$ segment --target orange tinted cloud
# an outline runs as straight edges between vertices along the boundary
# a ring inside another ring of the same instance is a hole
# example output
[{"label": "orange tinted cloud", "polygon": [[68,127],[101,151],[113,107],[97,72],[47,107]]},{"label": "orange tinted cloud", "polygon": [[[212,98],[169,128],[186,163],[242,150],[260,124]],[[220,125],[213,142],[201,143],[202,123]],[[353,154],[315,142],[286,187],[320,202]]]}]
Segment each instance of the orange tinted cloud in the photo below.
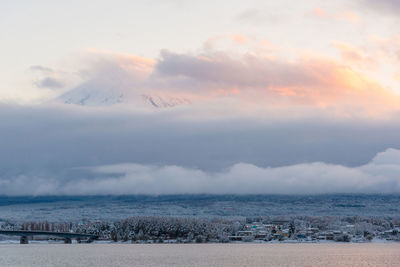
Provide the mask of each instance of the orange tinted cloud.
[{"label": "orange tinted cloud", "polygon": [[370,39],[373,45],[375,50],[375,54],[380,57],[386,57],[385,61],[386,60],[391,60],[395,62],[397,65],[400,61],[400,35],[396,35],[390,38],[380,38],[376,36],[371,36]]},{"label": "orange tinted cloud", "polygon": [[352,12],[348,11],[342,11],[344,12],[340,12],[335,15],[335,18],[343,20],[346,20],[351,22],[356,23],[360,21],[360,17],[356,14]]},{"label": "orange tinted cloud", "polygon": [[[255,57],[247,55],[241,58],[233,58],[226,54],[209,54],[206,61],[189,55],[175,54],[166,54],[155,68],[166,77],[182,77],[196,85],[193,93],[207,95],[220,95],[224,90],[228,95],[232,88],[237,88],[243,101],[252,101],[257,102],[261,101],[275,103],[279,105],[304,105],[328,107],[336,107],[345,106],[362,109],[370,115],[385,111],[396,110],[400,107],[400,99],[398,95],[382,87],[379,83],[356,71],[347,64],[330,59],[316,58],[301,58],[294,62],[288,62]],[[349,57],[354,60],[361,60],[356,53],[354,56],[350,53]],[[187,86],[185,89],[190,90]]]},{"label": "orange tinted cloud", "polygon": [[394,94],[387,92],[376,83],[370,80],[366,77],[350,68],[333,61],[316,59],[306,60],[302,62],[300,68],[312,78],[308,83],[298,83],[294,82],[291,86],[274,86],[274,90],[278,91],[282,96],[290,96],[294,102],[299,101],[305,103],[326,106],[347,103],[359,104],[363,105],[374,99],[377,101],[391,102],[391,98],[386,95],[394,96]]},{"label": "orange tinted cloud", "polygon": [[[357,71],[344,61],[337,61],[332,59],[313,56],[301,57],[294,61],[286,61],[282,59],[271,59],[250,54],[236,55],[218,51],[195,54],[182,54],[163,51],[157,61],[134,56],[120,55],[113,57],[114,63],[110,60],[102,63],[105,67],[103,71],[96,72],[89,78],[94,87],[101,84],[104,90],[120,86],[124,86],[127,92],[139,94],[150,94],[168,98],[177,97],[186,99],[192,103],[201,102],[217,103],[227,98],[234,99],[241,109],[251,110],[266,107],[270,108],[275,107],[281,109],[302,106],[335,110],[336,113],[351,115],[354,110],[366,116],[379,116],[384,113],[396,111],[400,108],[400,97],[396,94],[387,90],[377,82]],[[347,58],[356,61],[364,59],[351,48],[345,48],[355,53],[348,53]],[[108,76],[105,84],[103,75]]]},{"label": "orange tinted cloud", "polygon": [[394,79],[398,81],[399,83],[400,81],[400,72],[399,72],[395,74],[394,75]]},{"label": "orange tinted cloud", "polygon": [[352,45],[341,42],[336,42],[333,44],[336,49],[338,49],[345,64],[352,65],[350,66],[355,66],[361,69],[372,69],[377,67],[377,64],[375,60],[368,56],[360,49]]},{"label": "orange tinted cloud", "polygon": [[316,7],[318,8],[314,8],[311,12],[311,16],[317,18],[329,18],[330,16],[329,14],[320,8]]},{"label": "orange tinted cloud", "polygon": [[231,37],[232,41],[238,44],[246,44],[248,41],[247,37],[243,35],[235,34],[231,35]]},{"label": "orange tinted cloud", "polygon": [[318,7],[312,10],[309,14],[311,17],[319,19],[324,19],[343,20],[348,21],[354,23],[356,23],[360,21],[360,17],[356,14],[350,11],[342,11],[334,13],[329,13],[322,9]]}]

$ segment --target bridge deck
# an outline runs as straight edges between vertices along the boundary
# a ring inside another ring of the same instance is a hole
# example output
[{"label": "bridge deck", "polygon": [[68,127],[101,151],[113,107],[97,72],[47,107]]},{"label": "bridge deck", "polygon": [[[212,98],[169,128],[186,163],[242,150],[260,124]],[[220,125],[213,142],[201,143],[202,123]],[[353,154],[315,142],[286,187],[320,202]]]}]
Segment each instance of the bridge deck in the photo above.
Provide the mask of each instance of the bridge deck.
[{"label": "bridge deck", "polygon": [[61,232],[41,231],[36,231],[16,230],[0,230],[0,234],[4,235],[25,236],[37,236],[44,235],[60,237],[65,238],[97,238],[97,236],[90,234],[71,233],[69,232]]}]

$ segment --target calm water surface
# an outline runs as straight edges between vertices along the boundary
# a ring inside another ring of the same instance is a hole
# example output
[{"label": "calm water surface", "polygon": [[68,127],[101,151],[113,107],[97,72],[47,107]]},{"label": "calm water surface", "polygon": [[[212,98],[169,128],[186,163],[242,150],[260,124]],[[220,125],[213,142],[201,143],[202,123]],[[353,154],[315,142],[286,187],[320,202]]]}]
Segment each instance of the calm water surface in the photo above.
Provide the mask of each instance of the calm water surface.
[{"label": "calm water surface", "polygon": [[338,244],[333,244],[158,244],[151,244],[147,245],[137,244],[33,244],[26,245],[12,244],[0,244],[0,266],[195,266],[323,266],[400,266],[400,244],[395,243],[385,244],[374,243],[364,244]]}]

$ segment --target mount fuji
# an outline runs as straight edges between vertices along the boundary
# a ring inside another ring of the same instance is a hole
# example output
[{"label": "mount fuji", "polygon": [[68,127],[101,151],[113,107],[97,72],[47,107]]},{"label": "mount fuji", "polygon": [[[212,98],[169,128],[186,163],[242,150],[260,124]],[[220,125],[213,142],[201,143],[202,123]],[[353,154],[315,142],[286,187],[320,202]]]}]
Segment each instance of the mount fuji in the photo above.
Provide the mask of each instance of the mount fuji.
[{"label": "mount fuji", "polygon": [[145,93],[139,93],[132,90],[110,89],[103,89],[105,88],[96,89],[85,87],[77,87],[57,97],[55,101],[60,103],[87,106],[109,106],[121,104],[132,105],[138,107],[168,108],[191,103],[189,99],[165,95],[161,96],[159,94]]}]

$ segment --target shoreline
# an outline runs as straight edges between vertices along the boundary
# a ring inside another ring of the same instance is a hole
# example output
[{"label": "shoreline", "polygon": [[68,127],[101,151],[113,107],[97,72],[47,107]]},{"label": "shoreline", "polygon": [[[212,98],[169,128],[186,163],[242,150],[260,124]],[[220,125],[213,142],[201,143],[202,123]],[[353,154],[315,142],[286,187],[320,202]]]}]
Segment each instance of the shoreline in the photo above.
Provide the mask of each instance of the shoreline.
[{"label": "shoreline", "polygon": [[[338,242],[326,240],[315,241],[317,240],[309,241],[298,241],[294,240],[276,241],[265,241],[259,240],[248,242],[235,241],[231,242],[206,242],[202,243],[190,242],[165,242],[161,243],[155,242],[125,242],[121,241],[115,242],[111,240],[96,240],[90,243],[83,242],[79,243],[73,240],[71,244],[66,244],[62,240],[29,240],[29,244],[34,244],[57,245],[63,244],[67,245],[76,244],[82,245],[83,244],[96,244],[135,245],[206,245],[210,244],[230,245],[228,244],[237,245],[241,245],[246,244],[250,245],[255,244],[265,245],[296,244],[322,244],[327,245],[332,244],[336,244],[340,245],[345,244],[399,244],[400,246],[400,241],[377,239],[375,239],[368,242]],[[9,239],[7,240],[1,240],[0,245],[7,245],[14,244],[21,245],[19,239]]]}]

